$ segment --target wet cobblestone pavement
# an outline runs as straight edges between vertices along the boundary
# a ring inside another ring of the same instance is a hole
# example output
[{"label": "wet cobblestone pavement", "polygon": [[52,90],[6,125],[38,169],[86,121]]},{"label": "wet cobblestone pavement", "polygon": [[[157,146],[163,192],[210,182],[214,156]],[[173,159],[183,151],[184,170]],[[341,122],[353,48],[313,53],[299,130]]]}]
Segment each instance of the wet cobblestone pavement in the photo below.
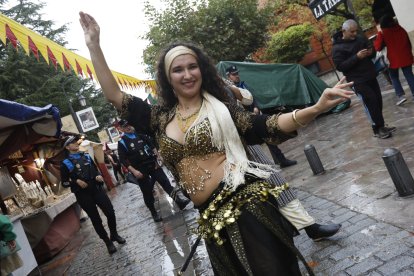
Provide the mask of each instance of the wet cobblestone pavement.
[{"label": "wet cobblestone pavement", "polygon": [[[401,107],[395,106],[395,95],[391,92],[387,92],[383,94],[384,100],[384,116],[388,124],[398,127],[392,138],[384,140],[373,137],[371,129],[358,99],[353,96],[351,108],[335,115],[324,116],[300,131],[300,136],[279,146],[287,157],[298,161],[297,165],[283,169],[283,173],[310,214],[320,223],[334,222],[343,224],[341,231],[329,240],[314,242],[308,238],[304,231],[295,239],[295,243],[318,275],[414,275],[414,222],[413,218],[414,198],[401,199],[398,195],[381,157],[386,148],[391,147],[400,149],[410,170],[414,167],[414,144],[413,140],[414,120],[414,101],[410,99]],[[74,240],[74,245],[69,245],[68,249],[40,268],[43,275],[174,275],[184,262],[196,237],[190,233],[190,229],[195,227],[197,212],[193,209],[179,211],[164,193],[158,192],[158,206],[165,221],[155,224],[143,202],[141,192],[137,186],[127,183],[116,187],[110,193],[116,212],[120,235],[127,239],[126,245],[116,245],[119,251],[111,256],[107,253],[106,247],[93,230],[89,219],[82,224],[82,229]],[[200,245],[185,275],[212,275],[208,257],[203,245]],[[305,144],[314,145],[326,170],[325,174],[317,176],[313,175],[303,151]]]}]

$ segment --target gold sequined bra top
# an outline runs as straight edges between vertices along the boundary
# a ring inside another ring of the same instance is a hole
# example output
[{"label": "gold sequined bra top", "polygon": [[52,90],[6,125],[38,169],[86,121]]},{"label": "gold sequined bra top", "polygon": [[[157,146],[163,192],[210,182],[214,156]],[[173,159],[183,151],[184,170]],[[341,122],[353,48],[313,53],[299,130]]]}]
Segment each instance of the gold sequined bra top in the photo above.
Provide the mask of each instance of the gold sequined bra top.
[{"label": "gold sequined bra top", "polygon": [[208,119],[206,118],[197,125],[189,129],[184,145],[170,138],[164,134],[160,136],[159,143],[159,147],[162,157],[166,162],[175,166],[180,178],[180,183],[186,190],[189,194],[194,194],[198,191],[203,190],[205,181],[211,177],[211,172],[201,166],[199,161],[204,161],[210,159],[215,154],[225,152],[220,150],[212,145],[211,134],[211,127]]}]

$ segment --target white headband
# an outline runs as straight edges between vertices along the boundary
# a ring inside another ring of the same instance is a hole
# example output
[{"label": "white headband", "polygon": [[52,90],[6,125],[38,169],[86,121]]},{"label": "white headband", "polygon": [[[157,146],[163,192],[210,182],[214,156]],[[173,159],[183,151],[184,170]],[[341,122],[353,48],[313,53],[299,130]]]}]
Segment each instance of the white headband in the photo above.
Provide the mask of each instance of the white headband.
[{"label": "white headband", "polygon": [[169,50],[165,56],[164,60],[165,66],[165,72],[168,80],[170,83],[170,75],[169,73],[171,65],[174,59],[178,56],[182,55],[189,54],[193,56],[197,59],[198,58],[195,52],[189,48],[181,45],[179,45]]}]

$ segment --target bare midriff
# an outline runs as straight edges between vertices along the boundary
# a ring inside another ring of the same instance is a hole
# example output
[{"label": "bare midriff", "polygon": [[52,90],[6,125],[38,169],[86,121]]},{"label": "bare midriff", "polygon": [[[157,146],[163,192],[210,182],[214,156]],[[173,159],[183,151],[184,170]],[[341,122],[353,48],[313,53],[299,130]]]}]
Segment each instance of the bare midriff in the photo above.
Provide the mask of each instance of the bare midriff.
[{"label": "bare midriff", "polygon": [[194,192],[189,192],[189,195],[195,206],[201,205],[203,203],[209,198],[222,180],[224,176],[224,168],[226,161],[226,156],[224,152],[214,152],[216,153],[211,153],[204,156],[191,156],[183,158],[177,165],[176,168],[180,177],[180,182],[186,190],[194,190]]}]

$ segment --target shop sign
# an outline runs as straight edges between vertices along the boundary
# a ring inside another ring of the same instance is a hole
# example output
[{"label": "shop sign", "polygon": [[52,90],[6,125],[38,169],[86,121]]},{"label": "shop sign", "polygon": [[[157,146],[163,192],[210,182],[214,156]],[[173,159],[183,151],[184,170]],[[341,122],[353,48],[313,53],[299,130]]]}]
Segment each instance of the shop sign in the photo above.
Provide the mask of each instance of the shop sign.
[{"label": "shop sign", "polygon": [[345,1],[346,0],[314,0],[309,3],[309,7],[311,10],[315,18],[318,20],[324,16],[330,11],[332,10],[341,3]]},{"label": "shop sign", "polygon": [[86,132],[99,127],[99,125],[94,113],[92,107],[90,107],[83,110],[76,112],[76,114],[82,128],[83,132]]}]

